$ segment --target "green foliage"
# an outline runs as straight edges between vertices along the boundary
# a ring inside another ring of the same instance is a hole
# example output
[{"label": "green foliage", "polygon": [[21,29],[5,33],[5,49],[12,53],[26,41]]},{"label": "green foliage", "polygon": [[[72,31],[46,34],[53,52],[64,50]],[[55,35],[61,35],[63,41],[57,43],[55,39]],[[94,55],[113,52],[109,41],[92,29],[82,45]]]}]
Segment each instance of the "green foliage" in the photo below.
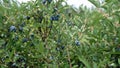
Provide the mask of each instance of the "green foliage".
[{"label": "green foliage", "polygon": [[89,0],[97,7],[94,9],[90,10],[82,6],[78,9],[76,9],[68,5],[63,6],[62,4],[63,2],[67,3],[63,0],[54,1],[52,0],[42,0],[30,1],[26,3],[20,3],[14,0],[4,0],[3,2],[0,0],[0,67],[3,68],[112,68],[119,68],[120,66],[120,25],[119,10],[120,12],[119,5],[120,4],[119,0],[106,0],[101,4],[95,0]]}]

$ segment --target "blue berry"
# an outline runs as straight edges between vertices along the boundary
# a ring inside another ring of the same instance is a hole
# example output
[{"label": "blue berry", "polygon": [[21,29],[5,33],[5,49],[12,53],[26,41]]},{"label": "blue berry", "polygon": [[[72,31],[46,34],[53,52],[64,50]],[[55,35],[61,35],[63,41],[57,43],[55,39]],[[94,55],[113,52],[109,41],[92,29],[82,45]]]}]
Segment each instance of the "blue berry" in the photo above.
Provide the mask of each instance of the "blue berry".
[{"label": "blue berry", "polygon": [[61,49],[58,47],[55,49],[58,51]]},{"label": "blue berry", "polygon": [[115,48],[116,52],[120,52],[120,47],[119,46]]},{"label": "blue berry", "polygon": [[51,24],[50,26],[47,27],[51,29],[52,27],[52,26]]},{"label": "blue berry", "polygon": [[14,40],[16,41],[20,38],[18,36],[15,36]]},{"label": "blue berry", "polygon": [[57,16],[56,14],[56,17],[60,17],[59,13]]},{"label": "blue berry", "polygon": [[34,34],[29,35],[32,37],[30,38],[34,38]]},{"label": "blue berry", "polygon": [[25,62],[26,61],[25,58],[21,57],[16,60],[18,62]]},{"label": "blue berry", "polygon": [[63,46],[61,46],[62,51],[65,47]]},{"label": "blue berry", "polygon": [[30,18],[30,16],[25,17],[27,18],[28,21]]},{"label": "blue berry", "polygon": [[51,4],[52,0],[47,0],[49,4],[50,2]]},{"label": "blue berry", "polygon": [[9,31],[11,32],[13,32],[11,31],[16,32],[16,27],[12,25],[11,27],[10,25]]},{"label": "blue berry", "polygon": [[58,46],[59,45],[61,44],[61,40],[59,38],[57,41]]},{"label": "blue berry", "polygon": [[39,17],[38,21],[40,22],[38,23],[42,23],[43,17]]},{"label": "blue berry", "polygon": [[12,62],[8,62],[7,66],[10,68],[18,68],[18,65],[17,67],[16,63]]},{"label": "blue berry", "polygon": [[3,43],[2,46],[3,47],[7,47],[5,46],[9,43],[7,41]]},{"label": "blue berry", "polygon": [[43,0],[42,3],[45,4],[46,2],[46,0]]},{"label": "blue berry", "polygon": [[19,26],[24,27],[25,26],[25,22],[24,22]]},{"label": "blue berry", "polygon": [[30,39],[33,40],[34,38],[34,34],[30,34]]},{"label": "blue berry", "polygon": [[75,43],[78,47],[80,44],[81,43],[77,40],[76,39]]},{"label": "blue berry", "polygon": [[49,59],[52,60],[55,58],[52,56],[50,56]]},{"label": "blue berry", "polygon": [[54,16],[52,16],[51,15],[50,20],[54,20]]},{"label": "blue berry", "polygon": [[19,31],[22,32],[23,31],[23,27],[19,26]]},{"label": "blue berry", "polygon": [[54,8],[53,13],[56,12],[57,12],[58,9],[56,8]]},{"label": "blue berry", "polygon": [[28,41],[28,38],[23,38],[22,42],[24,43]]},{"label": "blue berry", "polygon": [[34,46],[34,43],[30,43],[30,46]]},{"label": "blue berry", "polygon": [[61,15],[53,15],[55,16],[51,16],[50,19],[52,21],[58,21],[60,16]]}]

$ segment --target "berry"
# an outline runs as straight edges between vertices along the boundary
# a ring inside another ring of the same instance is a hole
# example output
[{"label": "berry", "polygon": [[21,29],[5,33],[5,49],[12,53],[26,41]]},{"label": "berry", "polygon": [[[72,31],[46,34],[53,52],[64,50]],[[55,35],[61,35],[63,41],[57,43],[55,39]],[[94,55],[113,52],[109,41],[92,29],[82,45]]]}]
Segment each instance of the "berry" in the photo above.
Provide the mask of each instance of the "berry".
[{"label": "berry", "polygon": [[32,44],[31,42],[30,46],[34,46],[33,42]]},{"label": "berry", "polygon": [[43,17],[39,17],[39,21],[38,19],[39,23],[42,23]]},{"label": "berry", "polygon": [[52,0],[47,0],[49,4],[50,2],[51,4]]},{"label": "berry", "polygon": [[17,63],[12,62],[8,62],[7,66],[9,67],[7,68],[17,68],[19,67],[15,64]]},{"label": "berry", "polygon": [[8,62],[7,66],[10,67],[13,65],[13,62]]},{"label": "berry", "polygon": [[3,48],[7,46],[8,42],[7,41],[3,43],[2,46]]},{"label": "berry", "polygon": [[32,40],[34,38],[34,34],[31,34],[30,37]]},{"label": "berry", "polygon": [[57,41],[58,46],[59,45],[61,44],[61,40],[59,38]]},{"label": "berry", "polygon": [[117,47],[115,48],[116,52],[120,52],[120,47]]},{"label": "berry", "polygon": [[75,43],[78,47],[80,44],[81,43],[77,40],[76,39]]},{"label": "berry", "polygon": [[52,26],[51,24],[50,26],[47,27],[51,29],[52,27]]},{"label": "berry", "polygon": [[57,12],[58,9],[56,8],[54,8],[53,13],[56,12]]},{"label": "berry", "polygon": [[50,20],[53,21],[58,21],[60,16],[58,15],[53,15],[55,16],[51,16]]},{"label": "berry", "polygon": [[30,18],[30,16],[25,17],[27,18],[28,21]]},{"label": "berry", "polygon": [[25,62],[25,59],[21,57],[17,59],[17,62]]},{"label": "berry", "polygon": [[62,51],[65,47],[63,46],[61,46]]},{"label": "berry", "polygon": [[54,16],[51,16],[50,20],[54,20]]},{"label": "berry", "polygon": [[11,67],[12,68],[18,68],[18,66],[16,66],[16,63],[13,63]]},{"label": "berry", "polygon": [[52,60],[55,58],[52,56],[50,56],[49,59]]},{"label": "berry", "polygon": [[11,27],[10,25],[9,31],[11,32],[13,32],[11,31],[16,32],[16,27],[12,25]]},{"label": "berry", "polygon": [[15,36],[14,40],[16,41],[20,38],[18,36]]},{"label": "berry", "polygon": [[25,22],[24,22],[19,26],[24,27],[25,26]]},{"label": "berry", "polygon": [[32,40],[34,39],[34,34],[33,33],[31,34],[30,35],[29,39]]},{"label": "berry", "polygon": [[45,4],[46,2],[46,0],[43,0],[42,3]]},{"label": "berry", "polygon": [[23,31],[23,27],[19,26],[19,31],[22,32]]},{"label": "berry", "polygon": [[28,40],[29,39],[25,38],[21,41],[24,43],[28,41]]},{"label": "berry", "polygon": [[58,47],[55,49],[58,51],[61,49]]}]

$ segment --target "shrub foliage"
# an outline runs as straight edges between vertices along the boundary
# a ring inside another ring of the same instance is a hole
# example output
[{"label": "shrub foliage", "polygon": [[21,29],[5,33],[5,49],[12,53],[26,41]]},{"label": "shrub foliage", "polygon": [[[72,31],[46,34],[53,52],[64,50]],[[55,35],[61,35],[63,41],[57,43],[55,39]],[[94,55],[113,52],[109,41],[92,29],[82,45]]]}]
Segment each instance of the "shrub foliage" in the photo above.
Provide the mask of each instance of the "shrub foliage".
[{"label": "shrub foliage", "polygon": [[[94,4],[95,8],[91,9],[85,8],[87,7],[82,6],[81,5],[79,9],[73,8],[74,7],[68,5],[64,0],[55,0],[57,1],[49,0],[42,0],[30,1],[26,3],[20,3],[14,0],[0,0],[0,67],[3,68],[112,68],[119,68],[120,66],[120,12],[120,1],[118,0],[106,0],[102,3],[99,2],[95,0],[89,0],[90,2]],[[64,3],[65,5],[62,4]]]}]

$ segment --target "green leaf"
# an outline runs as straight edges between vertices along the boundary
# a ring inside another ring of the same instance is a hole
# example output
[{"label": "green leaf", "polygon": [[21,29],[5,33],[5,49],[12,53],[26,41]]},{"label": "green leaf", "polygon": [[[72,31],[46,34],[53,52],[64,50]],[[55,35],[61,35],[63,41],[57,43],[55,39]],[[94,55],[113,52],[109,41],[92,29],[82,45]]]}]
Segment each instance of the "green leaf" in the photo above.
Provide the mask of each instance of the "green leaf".
[{"label": "green leaf", "polygon": [[96,7],[100,7],[100,4],[98,0],[87,0],[90,2]]},{"label": "green leaf", "polygon": [[89,62],[82,56],[80,57],[78,54],[78,58],[86,67],[87,68],[91,68],[91,66]]},{"label": "green leaf", "polygon": [[37,45],[35,45],[38,52],[42,53],[44,50],[44,43],[42,42],[38,43],[35,44]]}]

